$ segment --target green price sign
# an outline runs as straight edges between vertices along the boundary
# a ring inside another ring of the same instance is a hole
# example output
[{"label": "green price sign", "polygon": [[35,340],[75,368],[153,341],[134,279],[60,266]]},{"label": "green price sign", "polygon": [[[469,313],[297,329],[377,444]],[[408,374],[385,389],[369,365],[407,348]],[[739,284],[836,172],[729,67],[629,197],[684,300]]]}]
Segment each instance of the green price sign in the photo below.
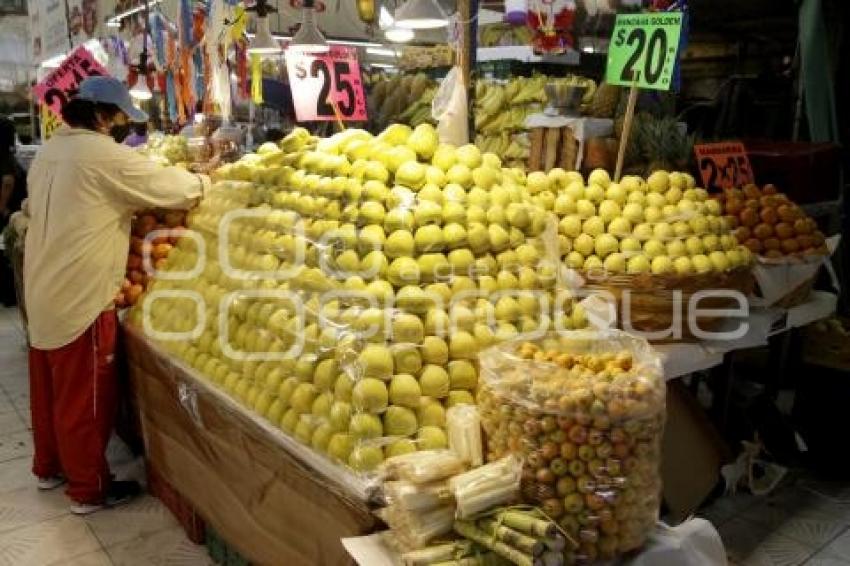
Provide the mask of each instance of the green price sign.
[{"label": "green price sign", "polygon": [[608,52],[606,81],[611,84],[629,87],[633,85],[643,88],[662,90],[669,90],[676,61],[683,15],[679,12],[664,12],[660,13],[622,14],[617,16]]}]

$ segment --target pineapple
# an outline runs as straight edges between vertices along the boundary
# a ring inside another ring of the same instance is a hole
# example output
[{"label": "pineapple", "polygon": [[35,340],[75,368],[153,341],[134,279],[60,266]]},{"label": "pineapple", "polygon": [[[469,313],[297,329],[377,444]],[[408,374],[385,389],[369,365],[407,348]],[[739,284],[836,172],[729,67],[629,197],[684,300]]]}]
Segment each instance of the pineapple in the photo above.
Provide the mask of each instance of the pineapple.
[{"label": "pineapple", "polygon": [[589,116],[600,118],[610,118],[614,117],[618,107],[621,95],[621,88],[607,83],[602,83],[596,91],[590,104],[588,110]]},{"label": "pineapple", "polygon": [[646,112],[640,112],[635,115],[625,158],[628,170],[637,174],[646,175],[656,170],[686,170],[691,155],[693,144],[693,137],[681,133],[675,118],[670,116],[656,117]]}]

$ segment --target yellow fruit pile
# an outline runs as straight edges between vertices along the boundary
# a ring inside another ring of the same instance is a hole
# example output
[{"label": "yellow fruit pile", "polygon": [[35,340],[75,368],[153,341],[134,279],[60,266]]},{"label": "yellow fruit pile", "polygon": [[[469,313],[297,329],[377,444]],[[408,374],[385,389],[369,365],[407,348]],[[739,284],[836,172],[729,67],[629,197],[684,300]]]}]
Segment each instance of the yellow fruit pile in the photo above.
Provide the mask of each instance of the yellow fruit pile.
[{"label": "yellow fruit pile", "polygon": [[751,264],[752,258],[750,251],[738,243],[727,220],[721,216],[720,203],[709,198],[706,190],[696,187],[693,177],[687,173],[656,171],[646,179],[635,176],[625,176],[619,183],[613,182],[606,171],[599,169],[592,172],[586,180],[578,173],[554,169],[547,173],[533,172],[527,176],[527,187],[533,202],[555,213],[559,219],[559,246],[567,264],[572,268],[585,271],[604,271],[612,275],[650,273],[657,275],[674,274],[683,275],[721,273]]},{"label": "yellow fruit pile", "polygon": [[[191,340],[162,341],[162,345],[246,405],[304,443],[357,470],[371,470],[387,456],[446,445],[445,408],[456,403],[473,403],[478,380],[477,352],[484,347],[539,328],[584,326],[583,312],[578,308],[554,315],[557,253],[549,261],[540,237],[552,217],[528,200],[523,172],[502,168],[500,159],[469,144],[461,147],[439,144],[433,126],[411,127],[395,124],[377,136],[353,128],[327,139],[316,139],[300,128],[285,138],[278,149],[267,147],[217,171],[214,190],[189,217],[188,227],[204,237],[206,255],[199,277],[184,280],[158,277],[151,291],[197,292],[203,299],[207,323]],[[150,301],[151,325],[159,331],[184,332],[193,329],[196,306],[191,300],[167,297]],[[204,254],[190,237],[183,237],[169,257],[165,271],[190,271]]]}]

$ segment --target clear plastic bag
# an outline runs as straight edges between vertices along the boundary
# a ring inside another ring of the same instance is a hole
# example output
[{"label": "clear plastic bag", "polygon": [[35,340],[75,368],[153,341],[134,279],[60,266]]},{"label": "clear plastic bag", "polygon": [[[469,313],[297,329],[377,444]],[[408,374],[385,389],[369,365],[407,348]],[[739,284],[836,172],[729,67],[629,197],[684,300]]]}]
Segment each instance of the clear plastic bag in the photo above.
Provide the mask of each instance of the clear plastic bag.
[{"label": "clear plastic bag", "polygon": [[217,169],[213,188],[188,218],[188,224],[131,318],[166,350],[257,415],[262,416],[293,439],[362,475],[373,474],[384,460],[406,453],[448,448],[446,412],[449,407],[475,403],[479,350],[525,332],[543,332],[573,316],[570,297],[557,298],[557,255],[552,217],[528,201],[521,172],[503,168],[497,155],[482,153],[473,145],[454,147],[437,143],[433,127],[393,125],[377,137],[355,128],[321,140],[298,128],[278,144]]},{"label": "clear plastic bag", "polygon": [[521,495],[525,502],[539,506],[581,545],[573,558],[588,561],[611,557],[641,547],[656,521],[660,502],[660,446],[665,415],[665,390],[661,362],[646,341],[615,330],[577,331],[560,335],[553,334],[534,342],[514,341],[489,349],[481,354],[481,387],[478,403],[486,436],[489,461],[513,454],[524,460]]},{"label": "clear plastic bag", "polygon": [[468,122],[468,111],[467,90],[462,81],[462,73],[460,68],[455,66],[447,74],[442,81],[432,102],[432,115],[438,122],[437,130],[441,142],[462,145],[469,141]]}]

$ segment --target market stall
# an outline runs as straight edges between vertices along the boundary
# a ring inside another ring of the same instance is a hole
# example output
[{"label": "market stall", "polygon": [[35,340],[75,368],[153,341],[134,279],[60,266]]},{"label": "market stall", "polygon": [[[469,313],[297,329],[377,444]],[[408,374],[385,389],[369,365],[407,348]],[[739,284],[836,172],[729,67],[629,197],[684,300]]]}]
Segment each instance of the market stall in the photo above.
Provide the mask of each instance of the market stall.
[{"label": "market stall", "polygon": [[[456,21],[446,37],[446,1],[410,0],[393,12],[375,2],[342,3],[335,14],[322,2],[305,2],[300,10],[260,0],[249,7],[213,1],[207,9],[165,1],[128,6],[111,20],[119,31],[96,56],[77,49],[58,69],[124,74],[168,134],[153,134],[140,150],[156,162],[211,173],[212,187],[189,213],[143,210],[134,217],[125,279],[118,294],[133,398],[150,473],[180,501],[169,506],[200,541],[205,524],[246,560],[256,564],[340,564],[364,559],[361,535],[369,535],[365,557],[413,564],[569,565],[624,557],[648,561],[668,537],[704,537],[706,557],[719,550],[710,524],[685,523],[676,534],[655,525],[663,509],[676,522],[692,514],[714,488],[730,455],[681,378],[713,368],[720,375],[734,351],[761,347],[836,311],[838,284],[829,261],[838,244],[796,200],[800,188],[762,183],[740,142],[699,143],[674,113],[689,30],[687,3],[626,4],[618,17],[608,8],[524,1]],[[725,429],[734,374],[728,370],[712,392],[721,430]],[[47,117],[59,114],[48,89],[58,75],[48,75],[37,90]],[[391,42],[413,29],[422,45],[403,47]],[[688,475],[674,456],[684,454],[701,469]],[[824,271],[832,273],[832,291],[815,288]],[[286,17],[302,23],[291,35],[279,23]],[[58,93],[68,96],[80,82],[74,79]],[[461,16],[478,4],[460,2]]]}]

